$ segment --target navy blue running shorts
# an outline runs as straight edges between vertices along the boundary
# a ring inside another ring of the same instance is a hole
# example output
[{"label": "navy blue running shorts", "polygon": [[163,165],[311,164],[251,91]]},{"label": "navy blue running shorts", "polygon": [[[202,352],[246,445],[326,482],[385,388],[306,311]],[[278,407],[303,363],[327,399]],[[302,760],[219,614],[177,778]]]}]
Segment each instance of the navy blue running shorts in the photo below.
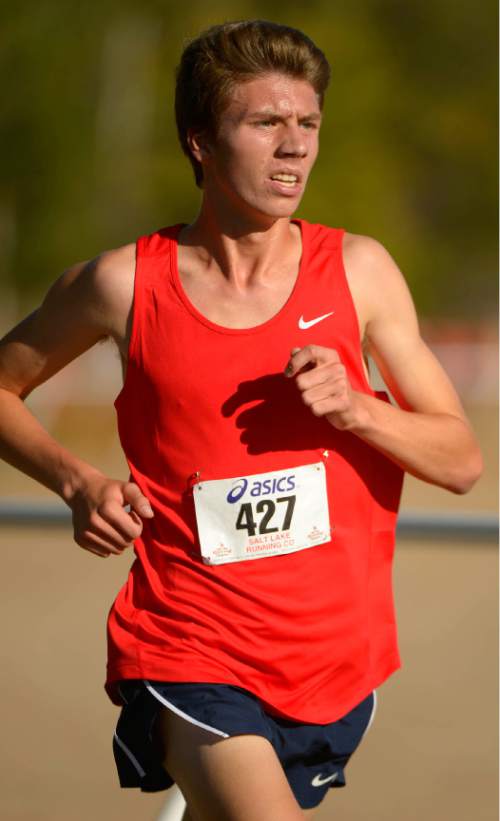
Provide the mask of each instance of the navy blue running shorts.
[{"label": "navy blue running shorts", "polygon": [[231,685],[204,683],[169,683],[141,680],[120,681],[119,690],[124,703],[113,738],[113,749],[121,787],[137,787],[148,793],[169,788],[174,782],[161,764],[161,751],[153,729],[159,712],[163,708],[168,708],[188,721],[223,738],[243,734],[254,734],[263,736],[269,740],[277,754],[298,804],[304,809],[315,807],[322,801],[328,789],[346,786],[344,768],[372,722],[376,707],[376,692],[372,693],[341,719],[329,724],[306,724],[268,714],[257,697],[243,688]]}]

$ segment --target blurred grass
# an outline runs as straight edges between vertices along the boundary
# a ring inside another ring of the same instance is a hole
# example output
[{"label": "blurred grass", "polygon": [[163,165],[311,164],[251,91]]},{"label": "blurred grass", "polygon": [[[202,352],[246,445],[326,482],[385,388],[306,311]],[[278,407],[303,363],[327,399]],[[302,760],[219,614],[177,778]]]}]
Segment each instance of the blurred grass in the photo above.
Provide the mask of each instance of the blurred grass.
[{"label": "blurred grass", "polygon": [[421,0],[417,4],[383,0],[331,4],[325,0],[279,2],[275,0],[192,0],[188,5],[168,0],[114,0],[88,5],[70,0],[27,1],[1,9],[2,34],[0,69],[5,78],[0,123],[0,148],[3,160],[0,184],[0,280],[27,306],[66,267],[164,225],[194,218],[200,200],[189,166],[178,145],[173,114],[174,69],[186,41],[211,25],[227,20],[261,17],[302,29],[325,51],[334,71],[324,113],[319,158],[298,216],[374,236],[387,246],[408,277],[420,315],[495,316],[497,296],[498,156],[497,2]]}]

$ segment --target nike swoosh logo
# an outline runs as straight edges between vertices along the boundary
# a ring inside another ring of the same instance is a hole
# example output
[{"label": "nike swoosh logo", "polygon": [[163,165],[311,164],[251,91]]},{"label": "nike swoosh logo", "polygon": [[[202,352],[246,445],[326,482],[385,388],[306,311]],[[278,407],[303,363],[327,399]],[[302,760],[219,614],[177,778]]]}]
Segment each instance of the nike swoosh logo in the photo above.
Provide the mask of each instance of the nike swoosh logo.
[{"label": "nike swoosh logo", "polygon": [[329,317],[334,314],[334,310],[328,313],[308,321],[304,320],[303,316],[300,317],[298,324],[300,329],[305,330],[313,326]]},{"label": "nike swoosh logo", "polygon": [[321,778],[321,774],[316,775],[311,782],[313,786],[317,787],[321,786],[330,781],[336,780],[338,776],[338,773],[335,773],[325,778]]}]

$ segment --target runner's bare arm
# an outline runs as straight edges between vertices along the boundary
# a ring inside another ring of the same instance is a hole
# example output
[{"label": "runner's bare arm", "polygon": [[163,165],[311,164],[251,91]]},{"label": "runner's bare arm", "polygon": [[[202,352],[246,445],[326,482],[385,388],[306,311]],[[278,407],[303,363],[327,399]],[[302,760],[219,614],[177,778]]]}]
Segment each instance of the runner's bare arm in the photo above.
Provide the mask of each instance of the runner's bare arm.
[{"label": "runner's bare arm", "polygon": [[72,509],[76,541],[99,555],[121,552],[140,532],[142,525],[137,515],[131,516],[122,509],[128,502],[138,514],[153,515],[140,507],[149,504],[135,484],[107,478],[98,469],[82,460],[54,440],[22,401],[38,386],[99,341],[111,335],[118,344],[127,338],[127,326],[130,322],[135,258],[135,245],[130,245],[101,255],[95,260],[75,265],[60,276],[50,288],[40,307],[13,328],[0,342],[0,457],[61,496]]},{"label": "runner's bare arm", "polygon": [[[304,401],[316,415],[325,415],[335,427],[352,432],[379,450],[416,477],[458,493],[467,493],[482,472],[482,461],[479,447],[455,390],[436,358],[421,338],[414,305],[402,274],[389,254],[381,244],[371,238],[352,235],[344,251],[345,266],[367,352],[373,357],[399,408],[378,399],[352,390],[337,351],[311,346],[295,353],[290,360],[288,374],[295,376]],[[299,373],[306,365],[314,368]]]}]

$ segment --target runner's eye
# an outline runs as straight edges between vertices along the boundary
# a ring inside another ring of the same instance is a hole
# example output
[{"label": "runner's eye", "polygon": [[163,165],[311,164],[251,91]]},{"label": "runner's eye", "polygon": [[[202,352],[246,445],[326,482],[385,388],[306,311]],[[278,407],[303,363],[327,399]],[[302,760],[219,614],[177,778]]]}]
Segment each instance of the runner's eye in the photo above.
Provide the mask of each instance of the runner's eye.
[{"label": "runner's eye", "polygon": [[266,118],[268,119],[263,119],[256,122],[255,125],[261,127],[271,127],[277,124],[280,121],[276,118]]}]

